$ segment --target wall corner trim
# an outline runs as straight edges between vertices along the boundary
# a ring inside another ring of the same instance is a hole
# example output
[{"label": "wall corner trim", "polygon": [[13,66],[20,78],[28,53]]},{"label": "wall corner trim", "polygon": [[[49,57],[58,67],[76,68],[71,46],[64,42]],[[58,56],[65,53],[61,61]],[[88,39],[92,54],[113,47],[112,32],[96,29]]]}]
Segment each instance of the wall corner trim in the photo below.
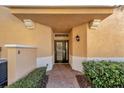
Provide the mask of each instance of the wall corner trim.
[{"label": "wall corner trim", "polygon": [[46,57],[38,57],[37,60],[37,68],[41,67],[45,67],[48,63],[48,66],[47,71],[48,71],[52,70],[53,66],[53,56],[48,56]]},{"label": "wall corner trim", "polygon": [[4,47],[9,48],[38,48],[36,46],[32,45],[27,45],[15,44],[7,44],[5,45],[4,46]]}]

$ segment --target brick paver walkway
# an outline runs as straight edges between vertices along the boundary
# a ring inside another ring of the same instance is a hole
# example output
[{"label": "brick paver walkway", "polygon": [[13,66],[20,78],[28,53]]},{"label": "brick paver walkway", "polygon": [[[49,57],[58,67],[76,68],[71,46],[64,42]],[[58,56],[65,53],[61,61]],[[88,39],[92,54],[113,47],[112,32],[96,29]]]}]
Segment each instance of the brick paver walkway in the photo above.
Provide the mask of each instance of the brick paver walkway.
[{"label": "brick paver walkway", "polygon": [[79,86],[75,76],[76,74],[80,74],[82,73],[72,70],[69,64],[55,64],[52,70],[48,72],[49,78],[47,86],[47,88],[79,88]]}]

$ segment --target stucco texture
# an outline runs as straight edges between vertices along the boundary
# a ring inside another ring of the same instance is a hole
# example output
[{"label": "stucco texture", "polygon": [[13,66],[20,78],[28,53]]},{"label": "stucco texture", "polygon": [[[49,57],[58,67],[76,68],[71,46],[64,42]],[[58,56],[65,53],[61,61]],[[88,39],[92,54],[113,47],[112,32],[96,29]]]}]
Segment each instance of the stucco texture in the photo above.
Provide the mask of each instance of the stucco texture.
[{"label": "stucco texture", "polygon": [[[70,55],[82,57],[86,57],[87,53],[87,24],[82,24],[84,25],[80,25],[72,28],[72,31],[70,33],[70,44],[69,42],[70,46]],[[77,41],[76,38],[77,34],[79,36],[80,40],[81,41]]]},{"label": "stucco texture", "polygon": [[87,31],[87,56],[90,57],[123,57],[124,55],[124,12],[120,11],[116,9],[115,9],[112,15],[111,15],[107,18],[103,20],[97,30],[92,30],[87,27],[88,28]]},{"label": "stucco texture", "polygon": [[[124,12],[117,10],[119,9],[114,9],[114,10],[113,14],[108,17],[102,21],[99,27],[95,30],[89,29],[89,23],[83,24],[72,28],[72,31],[70,33],[70,55],[74,56],[83,57],[123,57],[124,55],[124,23]],[[79,35],[80,37],[80,42],[77,42],[75,39],[76,35]]]},{"label": "stucco texture", "polygon": [[37,53],[37,57],[42,57],[49,56],[53,55],[52,38],[53,38],[52,29],[48,26],[43,25],[38,23],[35,23],[35,28],[31,30],[27,29],[22,21],[17,18],[4,9],[1,9],[0,7],[0,47],[2,47],[2,57],[7,57],[7,49],[5,48],[4,47],[5,44],[21,44],[32,45],[36,45],[38,49]]}]

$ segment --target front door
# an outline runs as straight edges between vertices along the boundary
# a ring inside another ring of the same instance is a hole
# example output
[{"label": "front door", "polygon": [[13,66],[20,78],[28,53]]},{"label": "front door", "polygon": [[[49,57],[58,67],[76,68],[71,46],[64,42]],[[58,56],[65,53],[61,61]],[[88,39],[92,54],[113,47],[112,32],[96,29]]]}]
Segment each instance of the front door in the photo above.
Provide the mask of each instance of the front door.
[{"label": "front door", "polygon": [[69,45],[67,40],[62,41],[56,40],[55,43],[55,63],[68,63],[69,59]]}]

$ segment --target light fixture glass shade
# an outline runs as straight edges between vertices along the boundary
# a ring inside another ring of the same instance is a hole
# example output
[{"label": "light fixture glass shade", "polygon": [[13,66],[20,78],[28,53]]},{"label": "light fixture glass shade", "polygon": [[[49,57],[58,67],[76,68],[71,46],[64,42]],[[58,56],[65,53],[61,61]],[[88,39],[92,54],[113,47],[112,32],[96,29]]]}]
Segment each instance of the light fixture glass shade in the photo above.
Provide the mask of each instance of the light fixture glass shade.
[{"label": "light fixture glass shade", "polygon": [[23,20],[26,27],[26,28],[30,29],[33,29],[34,28],[34,24],[32,20],[30,19],[25,19]]},{"label": "light fixture glass shade", "polygon": [[97,29],[101,22],[101,20],[99,19],[95,19],[89,23],[89,28],[95,30]]}]

